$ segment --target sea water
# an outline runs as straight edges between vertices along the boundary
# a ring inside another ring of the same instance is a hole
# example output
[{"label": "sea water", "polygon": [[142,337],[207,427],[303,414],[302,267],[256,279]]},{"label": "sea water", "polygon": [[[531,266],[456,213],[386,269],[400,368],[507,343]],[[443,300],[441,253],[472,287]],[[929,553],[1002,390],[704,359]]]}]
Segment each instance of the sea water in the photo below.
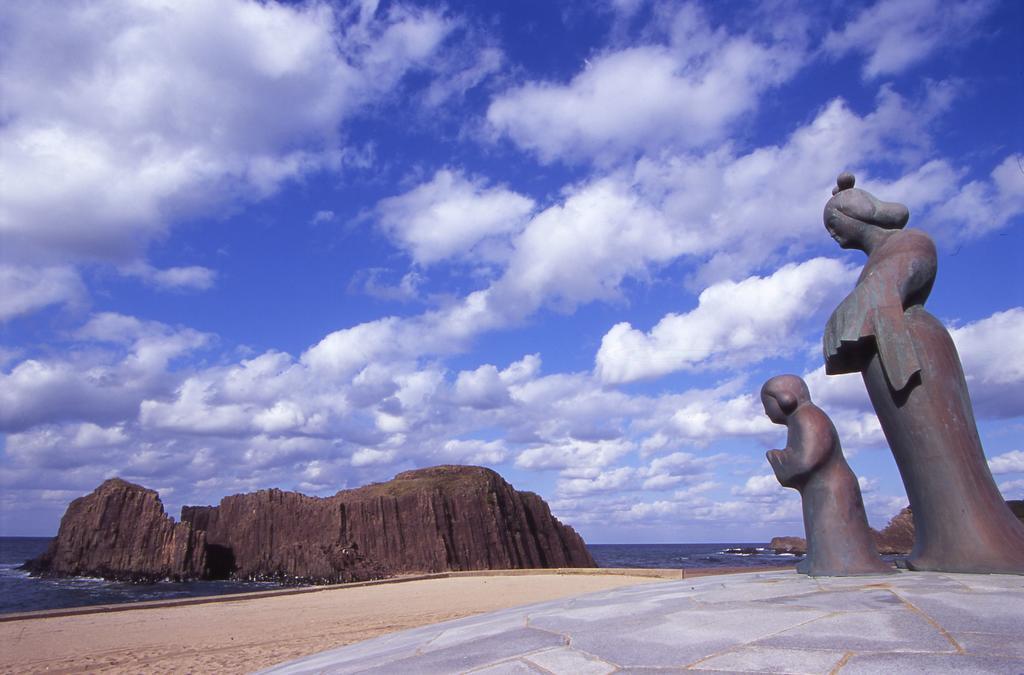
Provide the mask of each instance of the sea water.
[{"label": "sea water", "polygon": [[789,554],[776,554],[764,543],[699,543],[695,544],[590,544],[588,548],[599,567],[666,568],[716,568],[757,567],[770,565],[791,566],[802,558]]},{"label": "sea water", "polygon": [[90,577],[48,578],[31,577],[28,573],[17,568],[27,560],[41,555],[52,539],[35,537],[0,537],[0,613],[19,612],[70,607],[228,594],[280,588],[280,584],[263,582],[217,581],[134,583],[108,581]]},{"label": "sea water", "polygon": [[[17,568],[27,560],[43,554],[51,538],[25,537],[0,537],[0,613],[18,612],[69,607],[226,594],[278,588],[279,584],[259,582],[215,581],[136,583],[115,582],[85,577],[63,578],[36,578]],[[724,544],[604,544],[587,546],[599,567],[678,568],[737,567],[792,564],[799,558],[789,555],[776,555],[762,543],[728,543]]]}]

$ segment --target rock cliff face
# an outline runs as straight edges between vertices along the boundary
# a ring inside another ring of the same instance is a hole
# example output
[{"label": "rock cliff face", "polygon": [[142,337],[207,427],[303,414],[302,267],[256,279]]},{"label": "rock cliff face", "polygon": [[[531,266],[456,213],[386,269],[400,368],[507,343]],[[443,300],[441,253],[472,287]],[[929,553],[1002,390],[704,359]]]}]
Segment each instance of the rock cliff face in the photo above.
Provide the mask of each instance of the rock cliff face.
[{"label": "rock cliff face", "polygon": [[911,510],[909,506],[903,509],[895,516],[889,522],[881,531],[872,531],[876,546],[880,554],[898,554],[902,555],[909,554],[913,547],[915,529]]},{"label": "rock cliff face", "polygon": [[389,482],[341,492],[330,498],[315,498],[274,489],[224,498],[218,507],[185,507],[181,519],[206,532],[207,544],[233,552],[235,575],[241,578],[311,576],[302,570],[320,569],[325,551],[337,547],[356,550],[368,559],[382,563],[392,573],[427,571],[548,567],[591,567],[596,566],[578,533],[556,520],[543,500],[535,494],[517,492],[494,471],[477,467],[443,466],[401,473]]},{"label": "rock cliff face", "polygon": [[806,555],[806,541],[803,537],[789,536],[782,537],[774,537],[769,544],[768,548],[777,554],[783,554]]},{"label": "rock cliff face", "polygon": [[158,494],[152,490],[115,478],[103,482],[92,494],[76,499],[71,503],[62,519],[58,534],[42,557],[26,562],[26,568],[40,575],[89,575],[118,580],[148,581],[168,578],[178,580],[192,578],[206,566],[206,549],[204,533],[195,531],[188,523],[175,523],[165,512]]},{"label": "rock cliff face", "polygon": [[518,492],[493,471],[477,467],[442,466],[402,473],[391,481],[340,492],[332,497],[318,498],[274,489],[227,497],[217,506],[186,506],[177,525],[165,514],[156,492],[115,479],[104,483],[96,492],[71,504],[48,554],[25,565],[42,574],[93,574],[111,578],[217,578],[272,579],[297,582],[330,583],[380,578],[394,573],[456,570],[596,566],[578,533],[556,520],[543,500],[533,493]]}]

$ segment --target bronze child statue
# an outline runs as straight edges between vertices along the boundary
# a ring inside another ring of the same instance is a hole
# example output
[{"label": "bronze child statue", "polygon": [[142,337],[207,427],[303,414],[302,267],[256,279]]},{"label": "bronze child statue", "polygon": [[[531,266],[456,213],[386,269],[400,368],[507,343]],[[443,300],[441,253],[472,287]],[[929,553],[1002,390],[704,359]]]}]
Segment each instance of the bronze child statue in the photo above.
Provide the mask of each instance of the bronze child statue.
[{"label": "bronze child statue", "polygon": [[814,576],[847,576],[892,573],[894,569],[879,558],[869,530],[858,481],[845,459],[836,430],[828,416],[811,401],[807,387],[802,379],[794,375],[779,375],[768,380],[761,389],[761,398],[766,414],[774,423],[787,425],[787,447],[783,450],[769,450],[766,455],[781,485],[800,491],[807,544],[807,556],[797,567],[797,571]]}]

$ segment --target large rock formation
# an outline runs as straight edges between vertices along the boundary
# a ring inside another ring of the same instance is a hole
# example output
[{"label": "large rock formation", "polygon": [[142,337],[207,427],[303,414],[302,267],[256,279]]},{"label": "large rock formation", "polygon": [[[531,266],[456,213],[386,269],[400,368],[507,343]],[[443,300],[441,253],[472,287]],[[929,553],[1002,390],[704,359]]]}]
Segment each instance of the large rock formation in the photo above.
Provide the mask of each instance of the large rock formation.
[{"label": "large rock formation", "polygon": [[806,555],[806,541],[804,538],[795,536],[783,536],[781,537],[774,537],[769,544],[768,548],[777,554]]},{"label": "large rock formation", "polygon": [[[871,532],[876,546],[880,554],[888,554],[905,555],[909,554],[913,547],[915,539],[915,532],[912,512],[909,505],[896,514],[881,531],[873,530]],[[806,550],[806,543],[802,537],[774,537],[769,547],[777,553],[794,553],[803,554]],[[1018,518],[1024,523],[1024,500],[1008,500],[1007,504]]]},{"label": "large rock formation", "polygon": [[[394,573],[456,570],[596,566],[578,533],[554,518],[545,502],[533,493],[517,492],[495,472],[480,467],[442,466],[402,473],[388,483],[374,484],[322,499],[274,489],[227,497],[217,506],[183,507],[182,522],[176,525],[166,516],[155,492],[119,480],[106,482],[96,492],[73,503],[51,548],[62,552],[29,562],[29,568],[41,573],[108,575],[113,557],[127,573],[146,568],[146,574],[127,574],[116,578],[219,578],[270,579],[295,582],[328,583],[378,578]],[[163,540],[151,533],[164,527],[190,537],[189,557],[165,574],[156,562],[164,549],[148,543]],[[123,519],[123,504],[136,501],[144,494],[157,506]],[[102,503],[106,516],[101,520],[80,518],[80,503]],[[126,533],[123,542],[139,542],[138,548],[111,547],[105,529]],[[109,484],[120,487],[111,499]]]},{"label": "large rock formation", "polygon": [[392,572],[561,567],[594,567],[594,562],[577,532],[555,520],[545,502],[535,494],[517,492],[494,471],[477,467],[442,466],[401,473],[391,481],[340,492],[330,498],[316,498],[272,489],[224,498],[218,507],[184,507],[181,519],[206,533],[208,545],[233,551],[235,576],[246,578],[270,576],[310,576],[302,570],[317,568],[323,547],[355,548],[368,559],[382,562]]},{"label": "large rock formation", "polygon": [[890,520],[886,527],[879,531],[872,531],[879,554],[895,554],[904,555],[909,554],[914,544],[914,536],[915,532],[912,512],[909,506],[904,508]]},{"label": "large rock formation", "polygon": [[118,580],[143,581],[166,579],[182,580],[198,576],[196,571],[206,568],[206,549],[204,533],[195,531],[189,523],[176,523],[166,514],[158,494],[152,490],[115,478],[103,482],[92,494],[73,500],[62,519],[58,534],[42,557],[27,562],[25,567],[34,573],[46,575],[89,575]]}]

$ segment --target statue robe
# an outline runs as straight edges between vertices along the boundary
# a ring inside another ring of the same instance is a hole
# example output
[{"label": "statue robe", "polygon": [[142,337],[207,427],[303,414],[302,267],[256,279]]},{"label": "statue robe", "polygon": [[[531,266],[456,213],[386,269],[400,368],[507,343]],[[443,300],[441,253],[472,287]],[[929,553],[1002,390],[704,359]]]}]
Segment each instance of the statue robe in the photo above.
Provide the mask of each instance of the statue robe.
[{"label": "statue robe", "polygon": [[980,440],[963,371],[954,343],[944,325],[923,308],[938,269],[934,242],[920,230],[896,231],[871,253],[854,290],[835,310],[824,331],[824,351],[827,374],[861,372],[870,398],[901,473],[915,521],[915,546],[907,562],[914,569],[971,572],[1024,572],[1024,528],[1005,503],[989,470]]}]

